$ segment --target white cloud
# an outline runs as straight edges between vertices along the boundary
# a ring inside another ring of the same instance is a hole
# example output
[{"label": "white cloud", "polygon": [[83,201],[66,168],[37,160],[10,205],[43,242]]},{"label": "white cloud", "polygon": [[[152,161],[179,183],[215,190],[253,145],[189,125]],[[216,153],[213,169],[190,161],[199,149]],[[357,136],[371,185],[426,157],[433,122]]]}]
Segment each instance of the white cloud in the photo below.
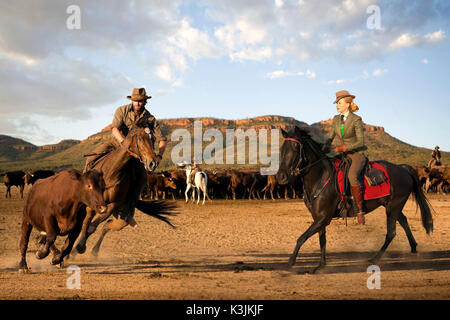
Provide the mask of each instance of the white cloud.
[{"label": "white cloud", "polygon": [[266,74],[266,77],[272,79],[282,78],[290,76],[305,76],[308,78],[313,79],[316,77],[316,73],[308,69],[307,68],[306,72],[300,72],[302,71],[297,72],[280,70],[273,71]]},{"label": "white cloud", "polygon": [[416,34],[405,33],[398,37],[393,41],[389,44],[389,49],[394,50],[406,47],[410,47],[426,43],[438,43],[442,41],[446,38],[445,33],[442,29],[432,33],[425,34],[424,36],[420,36]]},{"label": "white cloud", "polygon": [[185,17],[181,22],[179,28],[174,35],[168,37],[168,42],[173,45],[183,50],[183,52],[193,59],[199,59],[205,57],[220,57],[223,53],[220,48],[213,43],[208,34],[197,29],[192,27],[189,22]]},{"label": "white cloud", "polygon": [[267,77],[271,79],[282,78],[293,74],[288,74],[288,73],[282,70],[278,70],[276,71],[270,72],[266,74]]},{"label": "white cloud", "polygon": [[217,39],[227,48],[231,50],[235,50],[241,47],[251,45],[255,45],[264,42],[267,38],[267,32],[265,28],[256,24],[253,24],[249,21],[244,18],[240,18],[233,22],[234,23],[229,23],[217,29],[214,34]]},{"label": "white cloud", "polygon": [[306,73],[306,77],[310,78],[314,78],[316,77],[316,73],[311,71],[308,69],[307,69]]},{"label": "white cloud", "polygon": [[434,43],[439,42],[445,39],[446,38],[445,33],[443,30],[440,30],[433,33],[426,34],[424,37],[427,42],[429,42]]},{"label": "white cloud", "polygon": [[249,48],[235,53],[231,53],[230,58],[233,62],[234,60],[241,61],[247,60],[262,61],[268,59],[273,56],[272,55],[272,49],[269,47],[264,47],[260,48]]},{"label": "white cloud", "polygon": [[300,31],[299,34],[301,38],[305,40],[309,40],[311,37],[311,33],[309,32]]},{"label": "white cloud", "polygon": [[405,47],[410,47],[415,45],[419,43],[420,39],[418,35],[412,35],[408,33],[405,33],[396,38],[389,46],[390,49],[394,50],[399,49]]},{"label": "white cloud", "polygon": [[2,73],[0,92],[0,111],[2,115],[12,118],[28,113],[37,114],[49,117],[66,117],[70,119],[88,119],[90,115],[90,108],[114,102],[125,96],[130,89],[130,84],[128,80],[123,74],[96,68],[83,61],[72,61],[69,65],[65,56],[54,55],[49,59],[43,60],[36,65],[25,66],[0,58],[0,69]]},{"label": "white cloud", "polygon": [[425,57],[422,61],[423,63],[427,65],[428,63],[429,65],[429,60],[426,58]]},{"label": "white cloud", "polygon": [[170,82],[172,81],[172,71],[170,66],[167,60],[163,60],[160,64],[156,69],[156,75],[160,78],[165,81]]},{"label": "white cloud", "polygon": [[275,0],[275,7],[279,8],[283,7],[284,3],[284,1],[282,0]]},{"label": "white cloud", "polygon": [[337,80],[331,80],[326,83],[329,85],[341,84],[347,81],[343,79],[339,79]]},{"label": "white cloud", "polygon": [[[338,61],[364,63],[381,58],[401,48],[408,48],[424,44],[432,45],[446,38],[444,30],[426,34],[423,29],[431,22],[443,21],[442,6],[437,3],[427,4],[419,0],[412,0],[408,2],[383,2],[371,0],[346,0],[300,1],[270,0],[262,1],[216,0],[204,0],[209,4],[208,17],[219,24],[214,33],[217,40],[229,51],[228,55],[235,58],[247,51],[263,47],[273,47],[274,56],[282,57],[284,61],[289,59],[305,61],[331,59]],[[381,29],[370,30],[365,27],[369,15],[366,11],[369,5],[379,5],[382,9]]]},{"label": "white cloud", "polygon": [[377,69],[373,71],[373,75],[376,77],[380,77],[387,73],[388,71],[388,69]]}]

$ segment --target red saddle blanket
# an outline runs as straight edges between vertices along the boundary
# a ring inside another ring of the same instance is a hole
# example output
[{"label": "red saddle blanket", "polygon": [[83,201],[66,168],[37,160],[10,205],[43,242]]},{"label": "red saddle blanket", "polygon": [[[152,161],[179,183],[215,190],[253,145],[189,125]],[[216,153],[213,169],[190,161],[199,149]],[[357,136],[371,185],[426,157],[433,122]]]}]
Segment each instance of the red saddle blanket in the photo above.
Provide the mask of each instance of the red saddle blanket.
[{"label": "red saddle blanket", "polygon": [[[376,162],[368,162],[375,168],[383,171],[386,177],[386,181],[376,186],[369,186],[365,178],[363,183],[365,184],[364,191],[364,200],[367,200],[379,198],[390,195],[391,194],[390,189],[390,180],[387,171],[383,166]],[[339,169],[337,176],[340,193],[343,194],[343,170]],[[340,159],[335,159],[334,164],[337,168],[340,162]]]}]

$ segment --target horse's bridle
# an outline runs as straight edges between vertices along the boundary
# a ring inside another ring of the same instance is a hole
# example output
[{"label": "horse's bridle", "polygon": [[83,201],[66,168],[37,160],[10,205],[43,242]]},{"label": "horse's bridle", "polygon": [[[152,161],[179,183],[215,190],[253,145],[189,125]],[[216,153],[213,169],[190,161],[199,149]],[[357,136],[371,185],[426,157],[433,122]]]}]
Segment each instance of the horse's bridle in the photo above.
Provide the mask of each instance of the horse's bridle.
[{"label": "horse's bridle", "polygon": [[[298,160],[296,166],[293,167],[289,169],[289,173],[292,175],[294,175],[295,170],[298,168],[301,162],[305,157],[304,158],[304,153],[301,151],[300,150]],[[325,156],[314,162],[300,169],[299,168],[299,173],[301,173],[307,169],[315,165],[321,161],[327,158],[326,154]],[[301,141],[294,138],[285,138],[285,140],[297,142],[300,146],[304,146],[303,145]],[[303,148],[300,149],[303,150]]]},{"label": "horse's bridle", "polygon": [[293,176],[295,172],[295,171],[299,166],[301,162],[303,159],[303,154],[302,149],[303,151],[303,145],[299,140],[292,138],[285,138],[285,140],[292,141],[296,142],[297,143],[301,146],[301,149],[298,154],[298,159],[296,165],[288,169],[289,173],[289,174]]},{"label": "horse's bridle", "polygon": [[[128,146],[126,151],[132,156],[137,159],[142,163],[143,163],[141,153],[138,146],[137,139],[136,137],[135,140],[135,146],[137,153],[137,154],[129,149],[131,148],[129,147]],[[135,132],[133,135],[133,139],[136,135],[136,134]]]}]

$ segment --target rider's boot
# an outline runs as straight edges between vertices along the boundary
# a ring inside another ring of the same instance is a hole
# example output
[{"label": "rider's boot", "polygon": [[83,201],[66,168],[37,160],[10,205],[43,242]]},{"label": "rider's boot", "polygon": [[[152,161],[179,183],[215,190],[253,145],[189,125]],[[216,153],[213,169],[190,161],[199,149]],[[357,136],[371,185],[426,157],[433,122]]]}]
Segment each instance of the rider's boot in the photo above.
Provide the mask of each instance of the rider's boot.
[{"label": "rider's boot", "polygon": [[351,186],[351,192],[355,203],[354,207],[358,224],[363,225],[365,224],[365,220],[364,215],[365,213],[363,207],[363,191],[361,187],[359,186]]}]

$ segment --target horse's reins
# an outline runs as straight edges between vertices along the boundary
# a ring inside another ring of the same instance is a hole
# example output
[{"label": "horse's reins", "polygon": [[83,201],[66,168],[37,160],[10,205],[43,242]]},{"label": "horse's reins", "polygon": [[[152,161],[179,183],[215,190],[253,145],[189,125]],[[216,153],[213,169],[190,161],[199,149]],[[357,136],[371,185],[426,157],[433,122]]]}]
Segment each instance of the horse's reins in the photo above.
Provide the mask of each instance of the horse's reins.
[{"label": "horse's reins", "polygon": [[[314,162],[300,169],[299,170],[299,174],[300,174],[307,169],[311,168],[312,167],[323,160],[327,158],[326,154],[325,156]],[[313,195],[313,199],[311,200],[315,200],[318,197],[328,184],[330,182],[332,175],[330,175],[330,176],[323,185],[320,190]],[[296,166],[295,166],[293,170],[297,169],[303,157],[299,152],[299,159]],[[285,138],[285,140],[293,141],[301,145],[303,144],[298,140],[293,138]]]},{"label": "horse's reins", "polygon": [[[135,152],[131,151],[129,147],[126,150],[130,155],[142,162],[142,157],[137,143],[137,139],[136,141],[135,139],[136,149],[138,153],[136,154]],[[96,153],[84,154],[83,157],[86,157],[98,155],[104,155],[109,153],[111,151],[104,151],[106,152]]]},{"label": "horse's reins", "polygon": [[[321,161],[327,158],[327,156],[325,156],[314,162],[313,163],[306,166],[300,169],[299,168],[299,173],[301,173],[307,169],[315,165]],[[303,157],[302,156],[299,151],[299,157],[296,166],[293,168],[294,170],[297,169],[300,164],[300,160],[301,161]],[[285,140],[293,141],[301,145],[303,144],[298,140],[293,138],[285,138]]]},{"label": "horse's reins", "polygon": [[129,146],[126,151],[132,156],[137,159],[141,162],[142,162],[141,155],[140,151],[138,146],[137,139],[135,139],[135,145],[137,153],[137,154],[130,150]]},{"label": "horse's reins", "polygon": [[[129,147],[127,147],[126,151],[133,157],[137,159],[142,163],[142,158],[141,153],[138,146],[137,139],[135,139],[135,144],[137,153],[131,151]],[[109,151],[107,152],[95,153],[85,154],[84,157],[92,156],[97,155],[104,155],[109,153]],[[115,183],[105,187],[105,190],[109,189],[116,186],[121,183],[122,179],[118,179],[120,180]]]}]

